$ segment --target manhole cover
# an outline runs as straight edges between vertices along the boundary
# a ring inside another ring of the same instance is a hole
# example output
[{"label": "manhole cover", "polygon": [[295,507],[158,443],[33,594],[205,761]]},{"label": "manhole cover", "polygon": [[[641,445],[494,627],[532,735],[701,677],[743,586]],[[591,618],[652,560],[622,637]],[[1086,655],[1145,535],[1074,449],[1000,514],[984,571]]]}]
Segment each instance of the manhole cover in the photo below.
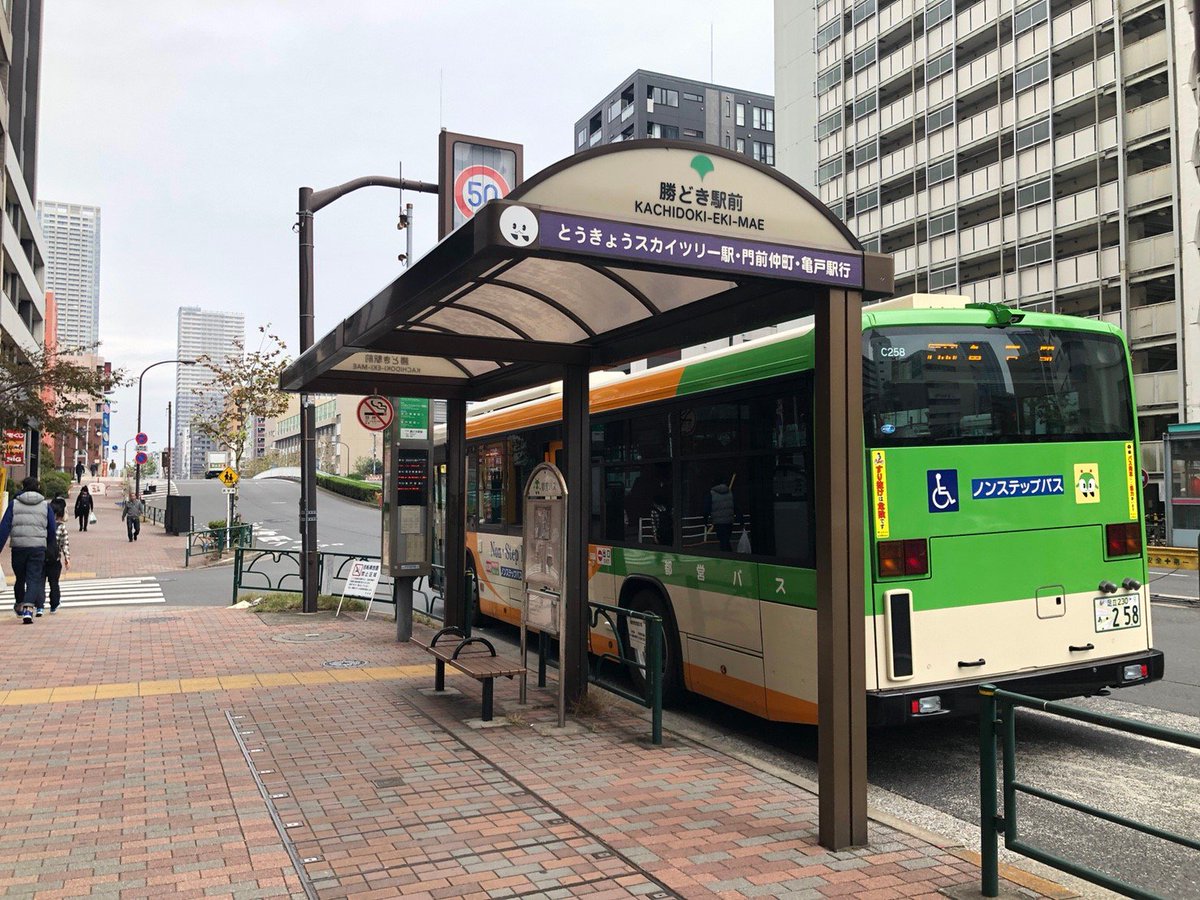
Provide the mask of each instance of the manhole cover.
[{"label": "manhole cover", "polygon": [[403,776],[378,779],[372,782],[376,789],[388,789],[405,786],[408,780]]},{"label": "manhole cover", "polygon": [[291,632],[273,636],[273,641],[291,643],[304,643],[327,642],[340,640],[350,636],[346,633],[330,632]]},{"label": "manhole cover", "polygon": [[323,666],[327,668],[346,669],[363,667],[367,665],[366,661],[357,659],[342,659],[324,662]]},{"label": "manhole cover", "polygon": [[140,616],[138,617],[133,617],[130,621],[138,623],[147,623],[170,622],[179,620],[180,617],[176,616]]}]

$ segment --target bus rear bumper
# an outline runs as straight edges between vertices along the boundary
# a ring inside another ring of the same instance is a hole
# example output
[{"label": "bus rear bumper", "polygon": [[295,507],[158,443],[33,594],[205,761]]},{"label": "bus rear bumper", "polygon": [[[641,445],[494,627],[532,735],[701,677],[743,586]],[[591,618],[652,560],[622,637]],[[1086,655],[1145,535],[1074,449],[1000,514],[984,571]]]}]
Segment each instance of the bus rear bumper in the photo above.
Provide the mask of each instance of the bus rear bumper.
[{"label": "bus rear bumper", "polygon": [[[1162,679],[1164,670],[1164,659],[1162,651],[1152,650],[1111,658],[1091,664],[1065,666],[1041,671],[1036,674],[1020,673],[988,679],[984,682],[966,684],[958,683],[905,688],[899,690],[871,692],[867,697],[868,724],[874,726],[898,725],[919,720],[978,714],[979,706],[978,683],[989,683],[1010,691],[1050,700],[1093,695],[1108,687],[1125,687]],[[922,698],[939,697],[940,711],[929,713],[913,713],[914,707]],[[1143,677],[1128,680],[1123,677],[1127,666],[1144,666],[1147,674]]]}]

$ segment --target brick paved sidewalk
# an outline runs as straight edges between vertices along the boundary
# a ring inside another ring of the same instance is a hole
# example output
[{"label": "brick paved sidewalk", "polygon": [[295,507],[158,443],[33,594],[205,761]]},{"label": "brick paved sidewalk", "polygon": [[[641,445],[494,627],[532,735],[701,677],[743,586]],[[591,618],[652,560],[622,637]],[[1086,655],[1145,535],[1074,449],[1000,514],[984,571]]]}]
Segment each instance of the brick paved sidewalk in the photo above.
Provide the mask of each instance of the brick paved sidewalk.
[{"label": "brick paved sidewalk", "polygon": [[80,532],[76,521],[72,516],[75,498],[79,489],[73,483],[68,501],[68,522],[71,544],[71,569],[67,576],[73,578],[108,578],[156,574],[183,568],[186,537],[167,535],[162,527],[144,521],[138,542],[129,543],[120,504],[123,498],[121,479],[103,479],[108,493],[93,499],[97,523],[89,526],[87,532]]},{"label": "brick paved sidewalk", "polygon": [[[979,872],[967,855],[872,821],[869,848],[829,854],[816,844],[816,797],[804,789],[708,747],[668,733],[664,747],[649,746],[647,721],[620,702],[570,734],[538,733],[556,718],[550,694],[532,689],[528,707],[517,705],[515,682],[496,687],[499,728],[473,729],[463,722],[479,714],[479,684],[450,675],[458,696],[427,697],[433,670],[417,647],[395,644],[390,621],[256,614],[225,609],[179,608],[170,610],[110,609],[0,627],[0,743],[9,752],[0,779],[0,895],[23,896],[566,897],[891,897],[932,895],[951,887],[977,888]],[[1067,895],[1042,882],[1025,879],[1022,896]],[[354,668],[324,667],[338,660]]]}]

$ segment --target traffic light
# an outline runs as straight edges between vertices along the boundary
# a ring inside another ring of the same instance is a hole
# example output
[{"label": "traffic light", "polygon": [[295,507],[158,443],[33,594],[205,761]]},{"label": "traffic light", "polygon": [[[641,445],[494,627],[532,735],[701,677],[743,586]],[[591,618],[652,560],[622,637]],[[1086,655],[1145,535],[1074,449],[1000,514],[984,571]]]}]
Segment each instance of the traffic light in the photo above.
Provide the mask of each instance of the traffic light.
[{"label": "traffic light", "polygon": [[166,449],[161,451],[161,465],[164,472],[169,472],[170,468],[170,451]]}]

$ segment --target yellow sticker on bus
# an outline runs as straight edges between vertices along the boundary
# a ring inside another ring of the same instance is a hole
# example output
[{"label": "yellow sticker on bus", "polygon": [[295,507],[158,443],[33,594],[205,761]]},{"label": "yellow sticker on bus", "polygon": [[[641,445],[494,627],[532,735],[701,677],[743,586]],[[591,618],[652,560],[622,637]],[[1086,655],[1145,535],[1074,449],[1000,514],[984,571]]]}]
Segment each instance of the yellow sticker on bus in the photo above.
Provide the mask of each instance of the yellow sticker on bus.
[{"label": "yellow sticker on bus", "polygon": [[1127,483],[1127,492],[1129,507],[1129,520],[1136,520],[1138,516],[1138,505],[1137,482],[1139,474],[1135,459],[1133,442],[1125,442],[1125,463]]},{"label": "yellow sticker on bus", "polygon": [[875,534],[875,538],[888,538],[890,534],[886,470],[886,453],[882,450],[872,450],[873,515]]}]

